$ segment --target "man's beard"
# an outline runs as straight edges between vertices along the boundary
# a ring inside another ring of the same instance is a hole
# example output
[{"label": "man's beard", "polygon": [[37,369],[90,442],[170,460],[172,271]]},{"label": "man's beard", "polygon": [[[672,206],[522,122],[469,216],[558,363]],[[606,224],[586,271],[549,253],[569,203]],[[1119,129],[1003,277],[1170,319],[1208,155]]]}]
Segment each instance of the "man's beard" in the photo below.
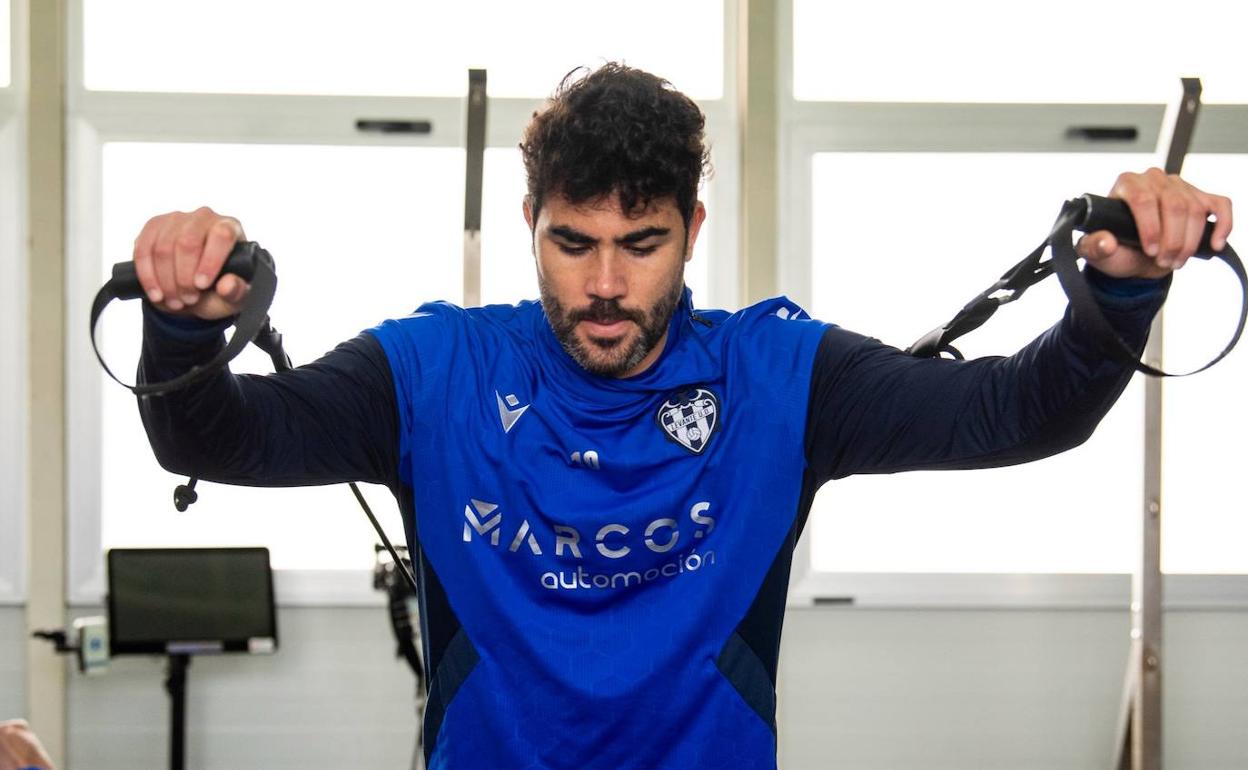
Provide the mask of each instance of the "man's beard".
[{"label": "man's beard", "polygon": [[[632,370],[652,351],[666,332],[672,316],[683,295],[683,275],[678,275],[669,292],[658,300],[648,311],[624,308],[614,299],[595,298],[587,307],[570,311],[557,300],[544,279],[539,276],[539,287],[544,311],[556,337],[566,352],[583,368],[592,373],[607,377],[619,377]],[[576,334],[577,323],[584,321],[606,324],[627,319],[638,326],[640,333],[635,335],[629,333],[613,338],[588,337],[588,342],[583,342]]]}]

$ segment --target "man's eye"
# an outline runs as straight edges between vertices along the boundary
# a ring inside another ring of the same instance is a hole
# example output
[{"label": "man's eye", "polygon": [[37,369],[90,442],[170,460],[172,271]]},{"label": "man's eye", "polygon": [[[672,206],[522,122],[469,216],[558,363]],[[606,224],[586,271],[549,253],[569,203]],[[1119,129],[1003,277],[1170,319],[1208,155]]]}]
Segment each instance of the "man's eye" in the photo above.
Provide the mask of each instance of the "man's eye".
[{"label": "man's eye", "polygon": [[582,255],[588,252],[590,247],[586,245],[576,246],[561,243],[557,246],[563,253],[571,255]]},{"label": "man's eye", "polygon": [[656,251],[657,247],[656,245],[642,247],[634,246],[627,247],[631,253],[638,256],[643,256],[651,254]]}]

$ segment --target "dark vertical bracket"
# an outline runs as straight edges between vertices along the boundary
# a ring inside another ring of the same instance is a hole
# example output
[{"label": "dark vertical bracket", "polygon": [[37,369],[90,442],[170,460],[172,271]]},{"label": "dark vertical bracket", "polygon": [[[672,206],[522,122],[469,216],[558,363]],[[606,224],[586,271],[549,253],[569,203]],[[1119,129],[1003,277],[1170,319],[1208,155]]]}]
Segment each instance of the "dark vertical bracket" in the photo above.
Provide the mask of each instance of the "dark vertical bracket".
[{"label": "dark vertical bracket", "polygon": [[[1163,580],[1160,563],[1161,505],[1162,397],[1163,377],[1150,377],[1145,379],[1145,468],[1140,553],[1133,570],[1131,607],[1132,625],[1129,654],[1118,723],[1113,770],[1160,770],[1162,763],[1162,679]],[[1179,174],[1191,143],[1201,102],[1202,87],[1199,78],[1182,78],[1182,90],[1177,103],[1171,106],[1173,121],[1164,170],[1169,174]],[[1144,356],[1150,365],[1161,369],[1163,356],[1162,317],[1160,312],[1154,322]]]},{"label": "dark vertical bracket", "polygon": [[168,670],[165,686],[170,698],[170,770],[185,770],[186,725],[186,690],[187,672],[190,662],[190,655],[181,653],[168,655]]},{"label": "dark vertical bracket", "polygon": [[481,304],[481,238],[484,153],[486,138],[487,96],[487,75],[484,69],[470,69],[469,74],[469,86],[467,104],[467,116],[463,282],[464,306],[469,307]]}]

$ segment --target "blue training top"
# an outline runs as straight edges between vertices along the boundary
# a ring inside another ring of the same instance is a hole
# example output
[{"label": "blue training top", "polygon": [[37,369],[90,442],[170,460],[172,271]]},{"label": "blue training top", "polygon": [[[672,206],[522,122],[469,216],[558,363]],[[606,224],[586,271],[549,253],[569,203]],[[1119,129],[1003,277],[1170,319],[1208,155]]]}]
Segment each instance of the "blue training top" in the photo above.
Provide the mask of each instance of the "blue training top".
[{"label": "blue training top", "polygon": [[773,703],[767,669],[733,631],[746,613],[795,520],[804,468],[803,436],[812,362],[825,325],[791,318],[797,308],[777,299],[731,317],[721,311],[693,317],[684,302],[674,316],[663,353],[654,365],[633,379],[606,379],[586,372],[563,351],[537,303],[464,310],[438,303],[373,330],[388,355],[399,400],[399,475],[415,496],[417,539],[461,626],[450,646],[458,665],[432,683],[445,705],[430,768],[765,767],[774,762]]},{"label": "blue training top", "polygon": [[[1003,465],[1034,459],[1081,443],[1112,404],[1132,374],[1105,356],[1073,312],[1015,356],[964,362],[913,358],[872,339],[814,321],[785,298],[766,301],[736,313],[694,310],[686,291],[657,362],[636,378],[608,379],[584,371],[562,350],[537,302],[467,310],[439,302],[380,325],[306,367],[264,377],[223,373],[185,390],[139,403],[157,459],[169,470],[232,483],[285,485],[357,480],[387,483],[400,502],[421,588],[421,619],[430,683],[425,720],[426,755],[431,769],[775,768],[775,676],[791,556],[818,486],[851,473]],[[157,381],[211,357],[223,342],[221,326],[169,318],[147,308],[140,381]],[[1166,285],[1132,286],[1088,272],[1099,303],[1123,338],[1140,349]]]}]

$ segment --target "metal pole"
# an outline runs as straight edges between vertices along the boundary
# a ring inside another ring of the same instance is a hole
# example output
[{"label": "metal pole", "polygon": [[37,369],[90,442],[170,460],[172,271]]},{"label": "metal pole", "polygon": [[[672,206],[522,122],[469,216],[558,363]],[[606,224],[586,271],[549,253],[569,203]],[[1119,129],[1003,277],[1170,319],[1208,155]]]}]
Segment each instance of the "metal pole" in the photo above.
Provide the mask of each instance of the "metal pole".
[{"label": "metal pole", "polygon": [[464,306],[469,307],[481,305],[481,239],[483,172],[483,160],[486,136],[487,75],[485,70],[472,68],[469,72],[466,155],[464,249],[463,273],[464,279]]},{"label": "metal pole", "polygon": [[[1163,582],[1161,569],[1162,431],[1162,378],[1148,377],[1145,383],[1145,440],[1143,513],[1140,534],[1140,557],[1133,570],[1131,611],[1132,615],[1131,644],[1119,718],[1119,733],[1114,766],[1115,770],[1159,770],[1162,766],[1162,680]],[[1197,78],[1182,78],[1182,94],[1171,109],[1173,120],[1163,121],[1163,129],[1173,126],[1166,155],[1165,172],[1179,174],[1190,145],[1200,104],[1201,84]],[[1144,355],[1145,362],[1160,369],[1163,364],[1163,315],[1159,313],[1153,324]]]}]

